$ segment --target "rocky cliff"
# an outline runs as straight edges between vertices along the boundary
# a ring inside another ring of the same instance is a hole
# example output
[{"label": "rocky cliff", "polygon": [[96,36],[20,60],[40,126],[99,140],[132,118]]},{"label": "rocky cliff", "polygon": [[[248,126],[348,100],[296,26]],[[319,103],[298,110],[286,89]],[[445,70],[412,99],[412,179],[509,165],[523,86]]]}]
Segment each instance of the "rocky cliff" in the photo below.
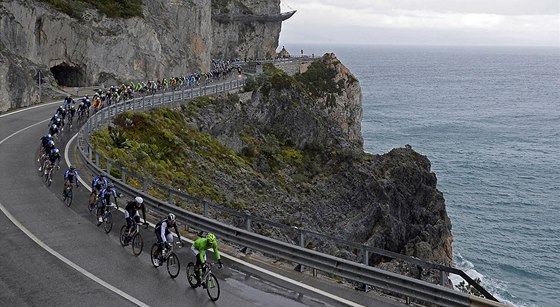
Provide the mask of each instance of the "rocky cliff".
[{"label": "rocky cliff", "polygon": [[[143,17],[121,18],[110,18],[92,8],[85,7],[75,18],[55,9],[47,3],[31,0],[0,1],[0,91],[0,111],[4,111],[11,107],[29,105],[38,102],[38,70],[50,81],[57,80],[59,85],[74,86],[83,86],[121,81],[154,79],[208,70],[212,58],[257,57],[271,56],[278,44],[281,22],[220,22],[211,18],[216,14],[243,12],[266,15],[279,13],[280,0],[267,1],[247,0],[240,1],[216,0],[189,1],[185,0],[152,0],[143,2]],[[19,62],[27,62],[24,66],[15,65]],[[10,79],[17,75],[17,83]],[[46,82],[45,88],[50,86],[50,82]]]},{"label": "rocky cliff", "polygon": [[[437,188],[437,177],[431,170],[430,161],[410,148],[399,148],[382,155],[363,153],[361,131],[361,97],[359,83],[333,54],[328,54],[309,65],[304,73],[290,76],[270,66],[265,66],[265,74],[248,83],[245,94],[198,99],[184,104],[178,112],[159,110],[150,114],[126,113],[117,118],[112,132],[103,131],[92,137],[93,144],[104,154],[137,172],[159,175],[159,180],[196,196],[287,225],[301,227],[354,242],[358,242],[444,264],[451,264],[451,224],[447,215],[443,195]],[[338,245],[310,238],[306,246],[359,261],[361,254]],[[422,275],[418,268],[372,255],[369,263],[416,276]],[[283,240],[298,240],[284,233],[256,225],[255,230]],[[118,148],[108,135],[117,133],[127,139],[126,148]],[[428,274],[426,279],[437,280],[440,275]]]}]

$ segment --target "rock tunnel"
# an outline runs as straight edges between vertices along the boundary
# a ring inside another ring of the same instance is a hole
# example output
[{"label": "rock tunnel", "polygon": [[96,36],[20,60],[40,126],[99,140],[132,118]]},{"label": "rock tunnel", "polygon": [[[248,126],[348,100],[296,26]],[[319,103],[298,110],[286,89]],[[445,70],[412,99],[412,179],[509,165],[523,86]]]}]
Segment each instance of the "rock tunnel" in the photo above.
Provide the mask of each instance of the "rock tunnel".
[{"label": "rock tunnel", "polygon": [[75,87],[79,87],[86,86],[86,77],[84,72],[81,68],[67,64],[64,62],[55,66],[50,69],[59,86]]}]

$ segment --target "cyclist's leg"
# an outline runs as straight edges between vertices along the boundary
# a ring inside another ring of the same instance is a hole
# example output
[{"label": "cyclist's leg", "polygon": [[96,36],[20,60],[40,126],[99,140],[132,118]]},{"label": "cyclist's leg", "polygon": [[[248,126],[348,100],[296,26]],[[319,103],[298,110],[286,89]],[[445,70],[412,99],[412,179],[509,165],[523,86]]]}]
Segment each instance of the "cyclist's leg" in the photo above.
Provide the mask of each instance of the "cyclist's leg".
[{"label": "cyclist's leg", "polygon": [[[134,219],[134,223],[136,224],[140,224],[140,217],[137,211],[136,213],[132,218],[133,221]],[[133,234],[136,230],[136,227],[134,227],[131,230]],[[131,225],[132,223],[132,222],[131,220]]]},{"label": "cyclist's leg", "polygon": [[195,257],[195,267],[194,269],[196,274],[195,275],[196,281],[197,279],[197,283],[199,286],[201,282],[202,272],[202,263],[200,262],[199,255],[199,250],[197,249],[193,246],[191,246],[191,251]]}]

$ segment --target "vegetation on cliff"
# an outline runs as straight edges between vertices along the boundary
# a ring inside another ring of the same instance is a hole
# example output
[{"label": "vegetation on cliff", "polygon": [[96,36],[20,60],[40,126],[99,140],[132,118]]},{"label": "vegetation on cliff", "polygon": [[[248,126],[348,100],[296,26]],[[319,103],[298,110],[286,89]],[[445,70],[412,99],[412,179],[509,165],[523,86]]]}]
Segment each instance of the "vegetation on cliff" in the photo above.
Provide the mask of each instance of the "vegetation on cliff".
[{"label": "vegetation on cliff", "polygon": [[58,10],[74,18],[81,18],[85,10],[89,8],[97,9],[100,13],[104,14],[108,17],[113,18],[143,17],[142,8],[142,0],[121,0],[117,1],[111,0],[38,0],[50,4]]}]

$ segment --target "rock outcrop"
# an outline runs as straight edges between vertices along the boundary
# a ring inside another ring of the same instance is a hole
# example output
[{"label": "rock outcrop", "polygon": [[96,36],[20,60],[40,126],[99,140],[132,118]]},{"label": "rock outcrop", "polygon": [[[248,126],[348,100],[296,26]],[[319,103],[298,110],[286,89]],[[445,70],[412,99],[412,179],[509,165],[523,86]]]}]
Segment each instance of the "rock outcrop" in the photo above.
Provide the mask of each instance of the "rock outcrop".
[{"label": "rock outcrop", "polygon": [[[43,73],[48,76],[52,72],[60,85],[73,86],[82,86],[98,84],[112,84],[118,81],[154,79],[208,70],[212,58],[257,57],[272,57],[278,44],[281,22],[237,22],[221,23],[212,19],[212,14],[241,11],[239,1],[213,1],[209,0],[191,1],[161,0],[144,1],[143,16],[124,19],[107,17],[92,9],[85,10],[80,18],[74,18],[58,11],[46,3],[33,0],[0,1],[0,46],[4,63],[17,61],[16,58],[23,58],[32,66],[47,68]],[[4,111],[11,107],[28,105],[38,102],[38,97],[33,88],[37,87],[36,74],[30,74],[26,68],[11,65],[11,73],[16,69],[21,81],[17,83],[0,83],[0,111]],[[262,14],[279,14],[280,0],[268,1],[246,0],[241,9]],[[7,75],[7,65],[3,64],[0,76]]]},{"label": "rock outcrop", "polygon": [[[447,265],[451,264],[451,224],[447,215],[443,195],[437,188],[437,180],[428,158],[407,147],[395,149],[386,154],[376,155],[363,152],[360,130],[361,112],[361,92],[358,82],[333,54],[328,54],[309,65],[307,71],[292,77],[270,66],[265,66],[265,74],[246,86],[247,93],[197,99],[182,106],[180,112],[158,110],[149,115],[128,113],[116,119],[114,128],[129,139],[127,150],[115,148],[106,132],[92,138],[97,148],[112,159],[119,160],[134,171],[160,175],[159,181],[170,184],[195,196],[283,224],[303,228],[352,242],[357,242]],[[441,275],[420,271],[416,266],[371,255],[368,263],[436,282]],[[308,237],[307,247],[362,262],[360,252],[332,242]],[[256,225],[254,230],[279,239],[297,242],[297,235]]]}]

